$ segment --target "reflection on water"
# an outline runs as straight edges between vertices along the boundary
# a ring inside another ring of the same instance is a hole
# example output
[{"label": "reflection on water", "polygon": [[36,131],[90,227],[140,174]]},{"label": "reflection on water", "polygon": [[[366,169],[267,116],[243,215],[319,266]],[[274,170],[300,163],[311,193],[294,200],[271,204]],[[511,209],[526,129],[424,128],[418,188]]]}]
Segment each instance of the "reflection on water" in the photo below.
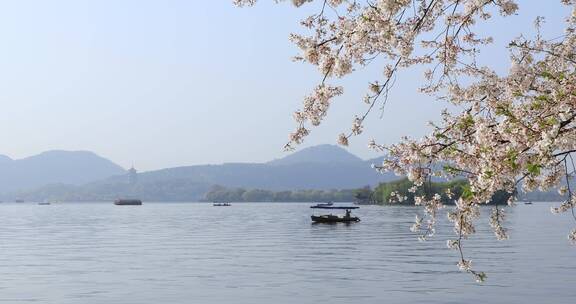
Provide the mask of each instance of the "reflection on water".
[{"label": "reflection on water", "polygon": [[311,225],[308,204],[238,204],[224,208],[203,204],[148,203],[142,206],[124,207],[96,203],[42,206],[27,204],[1,204],[0,212],[0,303],[226,303],[414,303],[418,301],[429,303],[467,303],[474,301],[485,303],[573,303],[575,295],[576,248],[567,243],[566,235],[573,224],[567,216],[551,216],[548,204],[521,205],[509,211],[509,226],[512,239],[505,242],[496,241],[489,230],[486,218],[481,221],[478,234],[463,245],[477,268],[488,273],[488,281],[482,285],[474,283],[472,278],[456,270],[457,254],[445,248],[445,241],[451,237],[451,227],[443,220],[440,224],[436,238],[428,242],[418,242],[408,229],[419,209],[408,207],[388,207],[366,206],[355,212],[363,221],[350,225]]}]

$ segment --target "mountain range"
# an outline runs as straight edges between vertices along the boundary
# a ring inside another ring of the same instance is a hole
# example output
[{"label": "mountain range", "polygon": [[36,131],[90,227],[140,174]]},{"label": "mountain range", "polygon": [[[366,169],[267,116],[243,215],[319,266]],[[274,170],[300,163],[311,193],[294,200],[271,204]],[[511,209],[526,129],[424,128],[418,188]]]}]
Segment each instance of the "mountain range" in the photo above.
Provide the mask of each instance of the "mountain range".
[{"label": "mountain range", "polygon": [[62,151],[56,150],[46,152],[33,156],[21,159],[14,160],[9,157],[4,155],[0,155],[0,193],[19,191],[58,183],[74,185],[80,185],[107,178],[113,175],[121,175],[127,173],[124,169],[116,164],[91,152],[85,151]]},{"label": "mountain range", "polygon": [[[130,183],[126,171],[111,163],[117,170],[110,170],[108,176],[100,178],[94,178],[97,172],[101,176],[102,169],[80,179],[75,171],[66,178],[60,175],[47,180],[52,181],[29,190],[13,192],[3,197],[8,199],[78,201],[109,200],[119,197],[137,197],[144,200],[175,201],[193,201],[201,199],[214,186],[272,190],[327,189],[359,188],[368,185],[373,186],[381,182],[389,181],[398,178],[392,174],[379,174],[370,165],[381,163],[382,159],[363,160],[340,147],[332,145],[320,145],[303,149],[276,160],[265,163],[229,163],[218,165],[202,165],[178,167],[139,173],[136,183]],[[85,175],[89,170],[87,164],[81,166],[77,165]],[[50,167],[46,163],[36,170]],[[49,168],[61,166],[70,167],[60,163]]]}]

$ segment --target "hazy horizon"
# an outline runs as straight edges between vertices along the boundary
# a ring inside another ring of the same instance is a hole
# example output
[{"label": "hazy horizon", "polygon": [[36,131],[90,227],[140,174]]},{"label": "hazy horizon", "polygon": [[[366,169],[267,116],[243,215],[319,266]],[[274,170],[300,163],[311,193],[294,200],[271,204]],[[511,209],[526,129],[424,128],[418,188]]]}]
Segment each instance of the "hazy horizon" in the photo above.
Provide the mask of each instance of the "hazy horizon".
[{"label": "hazy horizon", "polygon": [[[49,150],[87,150],[109,159],[126,168],[133,164],[141,171],[186,165],[233,162],[262,162],[285,156],[282,148],[294,126],[291,115],[300,105],[302,99],[319,79],[318,73],[308,65],[293,63],[290,58],[299,53],[288,39],[289,32],[300,31],[298,21],[316,7],[308,4],[304,9],[287,9],[288,3],[276,4],[263,2],[253,9],[237,9],[228,1],[208,1],[197,3],[182,1],[87,1],[56,0],[7,2],[0,4],[0,39],[4,40],[0,54],[0,98],[4,105],[0,115],[2,145],[0,153],[18,159]],[[420,71],[410,70],[399,74],[399,79],[413,79],[417,81],[397,81],[381,119],[377,112],[367,121],[365,135],[352,139],[349,151],[365,159],[379,156],[366,147],[370,138],[389,145],[404,135],[421,136],[427,132],[426,121],[435,119],[443,106],[416,92],[421,75]],[[493,21],[486,30],[495,32],[495,43],[480,58],[504,71],[510,66],[501,48],[532,24],[538,13],[548,17],[543,34],[552,38],[561,34],[561,16],[566,13],[558,1],[549,4],[542,1],[519,7],[522,15]],[[368,82],[380,74],[377,64],[351,78],[335,81],[347,85],[346,95],[337,99],[325,124],[315,129],[302,147],[335,143],[337,136],[351,124],[354,115],[366,109],[361,100]]]}]

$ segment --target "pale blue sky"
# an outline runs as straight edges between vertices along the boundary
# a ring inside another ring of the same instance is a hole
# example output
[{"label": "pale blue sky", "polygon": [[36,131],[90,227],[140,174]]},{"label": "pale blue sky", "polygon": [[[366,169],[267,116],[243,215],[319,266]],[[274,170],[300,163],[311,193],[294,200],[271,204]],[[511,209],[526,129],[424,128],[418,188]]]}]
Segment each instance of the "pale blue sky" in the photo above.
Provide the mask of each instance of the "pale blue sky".
[{"label": "pale blue sky", "polygon": [[[230,162],[260,162],[283,156],[282,147],[294,125],[291,114],[300,104],[302,98],[320,79],[314,68],[289,60],[297,51],[287,38],[289,33],[299,29],[298,21],[314,8],[296,9],[287,3],[276,5],[264,0],[255,8],[236,9],[228,0],[202,1],[168,0],[19,0],[0,2],[0,139],[0,154],[20,158],[53,149],[93,151],[126,167],[134,163],[138,169],[147,170],[183,165]],[[376,115],[368,121],[366,134],[353,140],[349,150],[364,158],[377,156],[365,147],[370,138],[390,144],[403,135],[420,136],[427,132],[426,121],[436,118],[442,106],[415,92],[421,77],[417,70],[401,73],[382,119]],[[484,30],[495,32],[496,44],[482,58],[505,69],[509,66],[506,53],[501,49],[510,39],[527,30],[532,31],[532,22],[538,14],[548,17],[545,34],[554,37],[561,34],[561,18],[567,13],[558,0],[520,1],[521,15],[491,23]],[[373,66],[344,81],[348,87],[345,95],[335,103],[325,124],[314,130],[304,146],[335,142],[338,134],[349,127],[354,114],[365,110],[361,99],[368,81],[380,76],[379,66]]]}]

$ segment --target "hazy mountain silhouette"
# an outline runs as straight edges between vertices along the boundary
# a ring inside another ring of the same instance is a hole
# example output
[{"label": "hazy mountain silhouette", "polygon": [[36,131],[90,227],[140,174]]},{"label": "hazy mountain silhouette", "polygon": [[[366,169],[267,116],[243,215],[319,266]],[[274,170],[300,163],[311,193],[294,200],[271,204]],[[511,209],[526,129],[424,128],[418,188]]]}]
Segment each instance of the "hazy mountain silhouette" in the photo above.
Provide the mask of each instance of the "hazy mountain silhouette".
[{"label": "hazy mountain silhouette", "polygon": [[[383,175],[371,168],[372,161],[365,161],[337,146],[329,145],[320,145],[295,152],[283,158],[266,163],[228,163],[220,165],[205,165],[178,167],[141,173],[138,178],[141,183],[165,182],[169,180],[184,180],[197,183],[219,185],[230,187],[240,187],[276,190],[307,189],[327,189],[361,187],[367,185],[374,185],[381,181],[387,181],[395,177],[389,174]],[[110,180],[122,181],[124,177],[115,177]]]},{"label": "hazy mountain silhouette", "polygon": [[112,162],[91,152],[83,151],[49,151],[40,154],[22,159],[14,160],[4,155],[0,155],[0,192],[8,192],[38,187],[49,184],[60,183],[75,185],[79,185],[107,178],[113,175],[124,174],[125,170]]},{"label": "hazy mountain silhouette", "polygon": [[364,161],[362,159],[340,147],[333,145],[325,144],[316,146],[305,148],[295,153],[289,155],[285,157],[268,162],[269,165],[289,165],[309,163],[335,163],[339,164],[344,163],[359,163]]},{"label": "hazy mountain silhouette", "polygon": [[381,163],[381,159],[365,161],[337,146],[329,145],[322,145],[304,149],[268,163],[228,163],[220,165],[203,165],[178,167],[139,173],[137,185],[129,185],[127,175],[119,175],[78,187],[73,187],[66,185],[50,185],[34,191],[18,194],[21,198],[32,199],[87,200],[107,200],[122,196],[136,196],[145,200],[200,200],[212,185],[252,189],[281,190],[316,189],[351,189],[397,179],[394,174],[380,174],[370,167],[372,163]]},{"label": "hazy mountain silhouette", "polygon": [[[136,184],[130,184],[126,171],[109,161],[89,152],[74,152],[54,151],[21,160],[13,160],[0,154],[0,189],[25,189],[37,184],[35,189],[4,194],[3,199],[23,199],[29,201],[51,200],[72,201],[109,201],[121,197],[135,197],[148,201],[199,201],[215,186],[230,188],[258,189],[275,191],[292,190],[322,190],[359,188],[368,185],[374,186],[381,182],[386,182],[400,178],[391,173],[380,174],[371,168],[371,164],[381,164],[385,157],[364,161],[338,146],[324,145],[304,149],[268,163],[235,163],[178,167],[140,173]],[[520,196],[526,200],[558,200],[554,193],[535,192]]]}]

